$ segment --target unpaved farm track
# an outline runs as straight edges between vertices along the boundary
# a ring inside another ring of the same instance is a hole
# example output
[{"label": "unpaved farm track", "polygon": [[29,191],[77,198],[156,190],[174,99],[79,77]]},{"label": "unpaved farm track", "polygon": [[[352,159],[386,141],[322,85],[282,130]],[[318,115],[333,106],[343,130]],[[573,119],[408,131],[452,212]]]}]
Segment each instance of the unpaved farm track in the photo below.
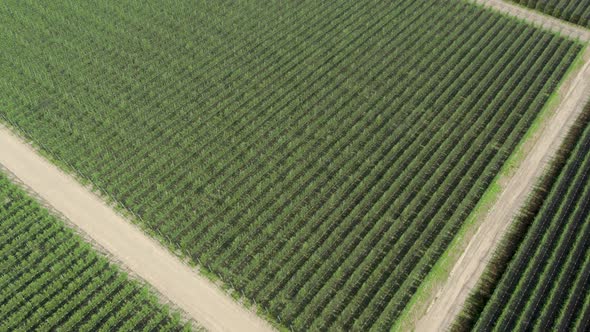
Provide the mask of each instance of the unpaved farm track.
[{"label": "unpaved farm track", "polygon": [[100,247],[140,278],[149,283],[162,295],[207,329],[211,331],[271,331],[272,327],[252,312],[243,307],[207,279],[201,276],[137,227],[118,214],[98,197],[71,177],[43,158],[30,146],[0,123],[0,164],[21,182],[66,218]]},{"label": "unpaved farm track", "polygon": [[[462,307],[470,292],[477,283],[494,251],[514,217],[525,202],[536,182],[544,171],[545,167],[558,149],[569,130],[586,105],[590,91],[590,47],[586,46],[583,56],[583,65],[576,71],[571,73],[558,91],[559,103],[530,142],[524,148],[525,158],[514,172],[507,178],[501,180],[502,190],[494,204],[484,217],[477,231],[452,269],[446,281],[434,291],[437,292],[425,313],[418,320],[415,326],[416,331],[446,331]],[[520,7],[494,0],[486,1],[476,1],[484,3],[497,9],[536,23],[540,20],[547,20],[543,26],[574,36],[586,41],[590,40],[590,31],[558,22],[545,16],[530,12]]]},{"label": "unpaved farm track", "polygon": [[590,30],[584,28],[545,14],[502,0],[471,0],[474,2],[494,9],[505,14],[519,18],[532,24],[573,38],[577,38],[585,42],[590,42]]}]

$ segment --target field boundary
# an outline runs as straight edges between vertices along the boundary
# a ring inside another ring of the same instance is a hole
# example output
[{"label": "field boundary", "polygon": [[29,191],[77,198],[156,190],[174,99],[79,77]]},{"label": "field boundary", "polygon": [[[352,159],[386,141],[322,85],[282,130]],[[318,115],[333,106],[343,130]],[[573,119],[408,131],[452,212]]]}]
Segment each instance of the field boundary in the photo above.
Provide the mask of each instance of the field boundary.
[{"label": "field boundary", "polygon": [[[17,186],[42,207],[64,224],[68,228],[72,230],[81,240],[91,245],[92,249],[102,256],[106,258],[111,264],[116,265],[117,269],[142,285],[147,287],[151,293],[155,295],[161,304],[166,305],[181,315],[182,321],[190,323],[198,331],[202,328],[198,322],[186,311],[182,308],[178,306],[139,275],[133,270],[129,268],[117,257],[110,252],[102,245],[96,241],[91,237],[75,223],[57,209],[45,199],[39,195],[36,191],[24,182],[10,170],[0,163],[0,173],[4,174],[10,182]],[[0,121],[0,132],[3,125]]]},{"label": "field boundary", "polygon": [[546,13],[539,9],[532,8],[520,3],[516,2],[516,0],[500,0],[502,1],[510,4],[520,8],[523,10],[530,11],[541,15],[542,16],[547,17],[551,19],[555,19],[561,22],[562,22],[562,24],[581,29],[586,31],[590,31],[590,27],[587,27],[583,25],[566,20],[557,16],[556,16]]},{"label": "field boundary", "polygon": [[[104,197],[99,194],[98,196],[99,198],[101,197],[107,199],[108,203],[112,203],[115,207],[111,206],[111,208],[118,209],[122,208],[123,210],[122,212],[124,216],[126,212],[127,213],[133,213],[130,211],[125,211],[125,205],[120,203],[108,201],[108,197],[111,197],[103,190],[99,188],[101,187],[93,187],[91,182],[89,187],[85,188],[91,190],[95,190],[100,193],[102,190],[104,195],[105,193],[106,195]],[[157,233],[154,237],[156,238],[156,242],[160,241],[161,243],[164,247],[168,247],[168,251],[169,250],[171,249],[169,245],[170,239],[164,235],[159,233],[160,232],[155,232]],[[234,287],[233,286],[230,281],[225,284],[218,282],[213,277],[212,279],[214,284],[221,285],[220,288],[226,289],[232,296],[239,297],[239,296],[238,292],[233,292],[233,294],[231,294],[232,291],[230,287]],[[130,217],[132,218],[129,218],[132,222],[139,224],[138,228],[142,228],[143,232],[150,235],[153,234],[153,230],[152,232],[148,231],[146,227],[145,228],[145,223],[143,223],[141,218],[136,216],[136,218]],[[67,163],[63,163],[57,162],[58,166],[63,168],[61,169],[65,169],[67,174],[71,175],[73,174],[75,179],[77,171],[75,168],[71,168],[67,167]],[[177,255],[180,259],[181,260],[185,257],[183,253],[181,252],[175,247],[169,252],[173,255]],[[533,112],[532,115],[534,116],[530,117],[527,117],[527,124],[530,124],[531,120],[539,113],[537,112]],[[544,89],[543,100],[547,98],[545,97],[553,91],[545,90]],[[205,266],[200,273],[202,273],[206,275],[208,266],[206,264]],[[482,189],[478,189],[478,196],[487,188],[483,188],[479,187]],[[563,74],[563,70],[566,70],[565,66],[561,66],[560,69],[560,74]],[[267,251],[269,252],[268,256],[272,258],[274,251],[270,250]],[[518,50],[519,48],[519,44],[516,44],[516,46],[511,46],[514,50]],[[543,104],[538,104],[539,107],[536,108],[536,111],[538,111],[542,108]],[[423,153],[419,155],[422,156],[420,157],[424,156],[426,161],[427,153]],[[467,213],[463,214],[464,216],[470,213],[471,209],[462,212],[466,212]],[[514,82],[514,87],[518,87],[517,81],[515,79]],[[518,137],[521,137],[522,131],[520,131],[520,128],[524,128],[519,126],[519,131],[520,133]],[[239,252],[241,248],[238,245],[235,250]],[[23,137],[27,137],[27,134],[25,130],[23,133]],[[514,146],[517,142],[513,140],[511,145]],[[369,247],[374,246],[369,241],[368,245]],[[387,327],[390,327],[391,323],[387,321]],[[88,185],[89,184],[81,180],[82,184]],[[40,149],[38,152],[44,153],[43,149]],[[309,271],[314,271],[315,269],[310,267]],[[38,148],[38,145],[33,144],[34,148]],[[445,242],[449,243],[448,242],[449,238],[445,238]],[[471,38],[474,40],[480,40],[482,39],[476,38]],[[427,139],[428,139],[428,135],[424,136],[424,134],[421,135],[423,136]],[[191,263],[188,265],[195,266],[193,265],[197,263]],[[50,158],[47,160],[55,160],[55,158]],[[492,179],[488,177],[489,178],[485,181],[487,182]],[[507,130],[511,127],[507,126],[505,127]],[[504,157],[502,157],[502,160],[504,160],[506,156],[504,154]],[[170,225],[170,228],[174,228],[174,225]],[[154,221],[149,221],[152,222],[156,222],[159,220],[152,220]],[[454,44],[462,45],[462,43],[456,43]],[[568,63],[570,62],[571,58],[568,58]],[[473,67],[476,68],[480,68],[482,67],[476,66]],[[454,177],[459,180],[460,175],[459,173],[459,177]],[[228,272],[227,275],[231,275],[233,272],[232,273]],[[432,61],[427,61],[426,64],[430,63]],[[478,82],[478,80],[473,80],[473,82]],[[428,267],[431,267],[430,263],[428,263]],[[393,58],[391,62],[392,62],[396,61]],[[263,311],[261,308],[260,313],[263,314],[262,311]],[[504,15],[495,15],[499,17]],[[117,166],[117,163],[114,163],[115,167]],[[318,310],[309,310],[315,312]],[[490,12],[493,10],[487,10],[486,11]],[[460,73],[464,71],[456,71]],[[551,87],[555,87],[552,83]],[[290,85],[284,85],[290,87],[292,86]],[[408,143],[412,140],[408,139]],[[354,266],[357,264],[352,264],[350,265]],[[474,7],[471,9],[475,9],[475,6],[471,6]],[[572,57],[575,56],[572,52]],[[434,56],[433,59],[436,59],[436,56]],[[555,63],[559,62],[556,59]],[[538,66],[534,68],[541,67],[543,66]],[[447,84],[442,84],[443,87]],[[382,132],[387,133],[387,130]],[[43,144],[43,141],[38,143]],[[85,178],[82,175],[81,179]],[[459,29],[457,29],[457,31],[462,31]],[[469,37],[470,34],[465,35]],[[489,64],[493,63],[491,60]],[[404,298],[404,303],[406,303],[406,301]],[[454,66],[449,66],[449,68],[453,67]],[[481,165],[485,164],[486,163],[481,163]],[[423,75],[427,77],[429,76],[427,75]],[[491,112],[490,110],[490,114],[494,114]],[[413,122],[417,124],[417,121]],[[38,124],[42,125],[42,122]],[[493,132],[490,129],[490,133]],[[390,135],[384,135],[386,137]],[[433,147],[437,145],[433,144]],[[444,151],[440,153],[442,155]],[[236,166],[237,170],[239,166]],[[377,180],[380,177],[376,177]],[[359,188],[363,189],[363,188],[359,186]],[[370,200],[369,203],[373,203]],[[442,226],[442,223],[438,224]],[[217,231],[217,228],[213,230]],[[429,243],[426,240],[425,243]],[[185,249],[187,251],[191,249]],[[200,265],[200,261],[197,260]],[[434,263],[434,260],[432,260],[432,263]],[[377,286],[380,283],[376,283]],[[509,32],[507,35],[510,36]],[[441,217],[440,219],[445,219]],[[412,286],[412,290],[413,288],[415,286]],[[455,57],[458,58],[462,58],[460,57]],[[560,57],[556,57],[554,58],[559,58]],[[467,76],[471,76],[469,75],[464,75]],[[553,83],[556,83],[554,80]],[[59,156],[56,157],[59,159]],[[410,160],[414,160],[412,159],[407,159]],[[482,85],[482,87],[484,86],[486,85]],[[411,89],[408,91],[412,91]],[[426,127],[424,128],[428,128],[430,127]],[[316,151],[320,151],[319,149]],[[498,165],[496,166],[500,166],[502,165]],[[226,272],[225,270],[222,272]],[[378,132],[381,132],[381,128],[380,131]],[[72,163],[76,164],[75,162]],[[362,257],[362,254],[361,256],[358,257]],[[302,302],[305,303],[306,301]],[[514,44],[515,43],[511,44],[514,45]],[[490,68],[492,68],[491,65]],[[291,91],[291,89],[288,90]],[[531,113],[527,113],[530,114],[532,114]],[[438,134],[437,137],[439,137]],[[336,151],[336,149],[333,150]],[[497,168],[494,169],[497,170]],[[427,182],[427,180],[424,181]],[[353,183],[352,180],[351,183]],[[308,273],[311,274],[311,273],[312,272]],[[486,31],[488,30],[483,30]],[[466,48],[469,49],[471,48]],[[437,53],[432,53],[435,54]],[[453,53],[456,54],[458,53]],[[361,72],[363,71],[358,71]],[[489,75],[492,76],[494,75]],[[323,80],[322,83],[323,85]],[[457,113],[460,114],[462,113]],[[43,120],[42,118],[41,121]],[[457,123],[459,122],[458,120]],[[17,128],[19,127],[14,127]],[[453,141],[448,141],[451,142]],[[401,173],[404,174],[406,173]],[[310,180],[311,181],[314,179]],[[475,203],[477,202],[472,202]],[[472,206],[474,205],[469,205]],[[304,219],[306,218],[301,218]],[[239,243],[241,242],[236,242]]]},{"label": "field boundary", "polygon": [[496,11],[524,21],[534,26],[546,29],[563,36],[567,36],[571,38],[577,39],[583,42],[590,42],[590,30],[578,25],[560,19],[515,3],[502,0],[469,0],[469,1],[486,8],[490,8]]},{"label": "field boundary", "polygon": [[[445,253],[433,268],[392,330],[408,330],[413,326],[415,330],[445,330],[460,310],[470,291],[475,286],[487,263],[511,222],[512,218],[526,201],[532,188],[565,137],[567,132],[583,109],[590,87],[590,47],[586,46],[572,65],[556,91],[502,169]],[[491,237],[493,245],[484,250],[480,247],[483,239]],[[557,126],[553,125],[556,118],[562,122]],[[471,270],[466,269],[465,264],[471,264]],[[577,93],[576,98],[571,98],[574,92]],[[553,132],[553,139],[547,139]]]},{"label": "field boundary", "polygon": [[587,104],[582,113],[578,116],[555,155],[545,169],[542,176],[535,185],[527,200],[520,210],[496,248],[490,261],[486,266],[483,274],[464,305],[462,310],[452,324],[451,331],[461,331],[476,323],[475,319],[480,317],[471,316],[470,312],[481,313],[493,296],[489,291],[494,291],[494,287],[500,286],[501,280],[512,262],[510,262],[526,239],[526,232],[531,231],[534,224],[533,218],[539,214],[542,208],[550,197],[550,191],[559,183],[558,178],[567,167],[583,136],[586,128],[590,122],[590,110]]},{"label": "field boundary", "polygon": [[[253,312],[244,307],[210,280],[176,256],[167,248],[144,232],[138,225],[129,221],[89,188],[40,154],[36,148],[27,142],[16,132],[0,122],[0,141],[4,151],[0,156],[0,171],[6,173],[9,178],[31,195],[52,213],[61,219],[86,241],[135,279],[147,284],[162,301],[183,314],[185,318],[195,320],[198,326],[202,326],[211,331],[271,331],[272,327]],[[184,279],[184,282],[170,282],[170,279]],[[183,284],[195,285],[189,288],[176,286]],[[151,255],[140,255],[148,251]]]}]

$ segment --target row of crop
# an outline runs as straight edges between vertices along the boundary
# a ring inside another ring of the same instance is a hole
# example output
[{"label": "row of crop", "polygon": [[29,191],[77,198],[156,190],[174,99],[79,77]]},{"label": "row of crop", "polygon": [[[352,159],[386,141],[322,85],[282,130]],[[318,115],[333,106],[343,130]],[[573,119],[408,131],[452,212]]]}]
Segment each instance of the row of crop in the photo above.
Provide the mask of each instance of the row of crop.
[{"label": "row of crop", "polygon": [[[431,198],[440,197],[433,189],[438,187],[443,184],[442,179],[448,175],[449,175],[448,179],[457,179],[452,175],[454,171],[443,164],[436,163],[440,165],[438,168],[439,172],[435,173],[435,177],[431,179],[426,184],[424,195],[427,195],[431,197],[430,201],[434,204],[442,204],[443,200],[437,200]],[[430,234],[435,234],[434,232],[426,231],[422,231],[420,228],[414,227],[414,232],[410,233],[403,242],[405,245],[409,245],[404,252],[409,253],[413,253],[420,252],[420,249],[413,250],[408,247],[413,246],[420,248],[420,244],[418,240],[421,232],[427,236]],[[445,158],[449,158],[455,155],[456,157],[461,156],[466,152],[459,149],[457,147],[466,148],[466,145],[461,143],[451,141],[446,141],[441,145],[442,149],[436,152],[435,155],[442,151],[450,151]],[[415,207],[411,204],[407,206],[409,211],[428,211],[428,213],[433,213],[429,216],[426,215],[422,216],[418,215],[417,220],[430,220],[432,221],[428,223],[428,227],[437,227],[436,219],[432,220],[431,219],[436,211],[440,211],[440,207],[426,205],[426,208],[422,209]],[[430,200],[423,198],[421,200],[419,195],[415,201],[421,204]],[[447,143],[456,148],[447,149],[444,148]],[[463,165],[473,165],[467,158],[466,161]],[[470,125],[469,121],[462,121],[461,124]],[[405,259],[404,256],[395,255],[402,259],[403,257],[402,263]],[[469,142],[470,140],[468,135],[465,141]],[[388,288],[388,292],[393,290],[396,288]],[[406,269],[416,263],[413,263],[405,268]],[[424,222],[421,227],[427,227]],[[432,141],[439,141],[436,137]],[[404,267],[397,267],[396,270],[398,270]],[[485,119],[485,117],[481,117],[480,119]],[[453,184],[449,187],[455,187]],[[461,170],[461,168],[457,168],[457,170]]]},{"label": "row of crop", "polygon": [[[247,119],[239,118],[245,120],[247,121]],[[213,99],[215,99],[214,97]],[[217,141],[219,141],[218,139]],[[164,150],[164,152],[165,152],[165,151]]]},{"label": "row of crop", "polygon": [[[539,246],[540,250],[534,254],[534,259],[531,260],[511,298],[506,304],[507,308],[525,308],[520,312],[514,310],[511,312],[505,311],[500,317],[501,323],[500,328],[506,327],[510,328],[516,325],[520,321],[525,326],[534,322],[534,315],[538,309],[539,301],[547,299],[539,296],[544,294],[538,289],[543,286],[543,282],[552,282],[556,276],[552,271],[552,263],[557,264],[560,270],[562,267],[560,254],[565,254],[566,249],[569,252],[574,246],[575,241],[574,236],[584,220],[579,218],[572,219],[570,215],[573,211],[577,201],[583,202],[578,196],[570,201],[569,197],[565,200],[565,204],[559,218],[552,224],[559,224],[568,226],[556,228],[550,226],[549,231],[542,239]],[[581,185],[587,180],[588,172],[582,177],[577,179]],[[561,247],[557,246],[562,243]],[[571,186],[574,188],[578,186]]]},{"label": "row of crop", "polygon": [[585,300],[586,301],[582,304],[583,308],[579,316],[579,317],[574,323],[574,329],[578,330],[582,330],[587,327],[590,326],[590,297],[587,292]]},{"label": "row of crop", "polygon": [[[335,169],[329,166],[339,165],[338,171],[343,173],[350,166],[338,163],[338,160],[359,164],[359,160],[346,160],[346,154],[337,155],[344,149],[351,151],[362,148],[355,144],[374,144],[376,133],[382,134],[386,130],[388,121],[376,121],[379,117],[378,113],[365,105],[358,105],[360,108],[351,122],[343,123],[355,130],[347,132],[355,136],[342,135],[333,140],[324,140],[318,146],[307,145],[305,150],[292,149],[287,150],[277,146],[277,155],[282,150],[288,152],[284,159],[276,159],[272,162],[279,162],[287,167],[277,175],[275,179],[271,178],[269,182],[264,179],[264,173],[256,172],[256,167],[248,167],[248,172],[244,172],[237,178],[233,177],[232,180],[240,181],[240,179],[248,180],[243,190],[247,190],[261,181],[265,181],[266,186],[256,190],[256,195],[252,195],[252,201],[256,202],[258,195],[264,194],[268,184],[278,179],[282,179],[282,185],[287,185],[292,179],[305,183],[300,188],[295,197],[313,193],[323,181],[323,177],[333,178]],[[311,158],[316,158],[320,160],[332,160],[334,165],[326,165],[331,169],[325,173],[317,173],[318,168],[327,166],[319,164],[311,168],[294,169],[302,155],[307,155]],[[269,213],[280,216],[285,203],[293,197],[279,191],[280,201],[276,201],[272,204],[282,210],[266,210]],[[288,144],[294,145],[299,143],[303,144],[310,139],[308,135],[297,135],[296,141],[290,140]],[[314,135],[315,120],[313,125],[302,123],[302,127],[313,129],[308,133]],[[247,221],[253,216],[244,217],[242,224],[250,228],[251,224]],[[313,187],[307,185],[312,178],[315,182]],[[269,196],[265,196],[266,201],[258,201],[262,204],[268,203]],[[369,154],[377,147],[373,145],[367,152]],[[231,233],[224,236],[225,240],[231,239]],[[249,201],[239,200],[244,204],[249,204]],[[238,248],[232,243],[232,251]],[[337,119],[331,123],[339,123]],[[236,218],[232,214],[229,218]],[[346,101],[355,101],[353,98]],[[378,128],[371,129],[372,125]],[[251,228],[254,232],[257,228]],[[215,232],[212,236],[218,236]],[[314,174],[321,177],[314,177]],[[236,194],[236,198],[241,197]],[[211,233],[205,233],[206,236]],[[324,147],[328,146],[329,150]],[[233,203],[232,199],[229,204]]]},{"label": "row of crop", "polygon": [[0,268],[3,272],[0,278],[0,325],[2,330],[49,330],[56,329],[89,331],[118,329],[125,331],[153,328],[165,330],[182,330],[177,317],[170,317],[166,309],[157,304],[155,297],[109,264],[107,260],[94,253],[88,244],[84,243],[65,228],[63,224],[34,202],[4,176],[0,175],[0,228],[2,232],[0,239]]},{"label": "row of crop", "polygon": [[590,28],[590,0],[510,0],[512,1],[543,12],[547,14],[564,20]]},{"label": "row of crop", "polygon": [[[584,268],[589,263],[587,257],[587,249],[590,248],[590,231],[585,229],[580,231],[580,235],[576,241],[575,246],[569,252],[564,249],[560,255],[567,254],[567,261],[562,265],[565,267],[558,271],[559,276],[555,277],[555,281],[552,289],[546,291],[547,298],[552,300],[545,303],[543,309],[536,312],[538,316],[529,320],[532,321],[537,321],[536,326],[542,329],[548,329],[553,328],[558,320],[563,323],[564,319],[559,317],[560,313],[567,311],[562,309],[566,307],[572,312],[579,301],[576,297],[580,296],[573,290],[577,288],[581,295],[588,293],[587,273],[576,273],[580,270],[586,270],[590,268]],[[578,210],[576,218],[583,218],[589,215],[587,210]],[[547,274],[545,278],[550,281],[554,276]],[[586,200],[581,204],[586,204],[586,209],[590,200]],[[585,228],[590,227],[590,223],[584,223]],[[564,318],[566,321],[571,321],[571,318]],[[556,273],[556,267],[551,273]],[[550,288],[545,284],[545,289]],[[568,298],[573,296],[573,300]],[[526,321],[522,318],[521,321]]]},{"label": "row of crop", "polygon": [[589,106],[568,136],[561,150],[514,224],[509,234],[503,241],[474,292],[468,300],[465,308],[453,326],[453,330],[488,329],[492,328],[526,330],[533,327],[546,331],[560,325],[560,330],[570,328],[575,316],[580,313],[581,300],[587,295],[587,254],[590,229],[588,207],[590,187],[586,178],[590,169],[590,129],[588,122],[590,111]]},{"label": "row of crop", "polygon": [[[304,197],[321,194],[321,190],[333,197],[359,197],[354,200],[360,199],[359,193],[364,192],[363,188],[372,188],[374,181],[382,180],[378,173],[370,175],[371,164],[380,168],[379,172],[384,172],[380,165],[380,160],[396,160],[395,155],[400,156],[403,151],[408,150],[407,146],[411,141],[410,137],[400,137],[403,127],[395,129],[389,132],[398,118],[397,114],[394,118],[376,122],[374,131],[365,128],[360,124],[356,127],[363,130],[361,136],[346,142],[346,137],[339,137],[337,141],[346,144],[345,148],[350,153],[341,153],[338,145],[331,149],[327,155],[319,146],[313,153],[319,153],[318,157],[326,162],[316,165],[310,169],[302,169],[305,178],[313,179],[313,186],[304,185],[299,196]],[[291,225],[285,237],[279,238],[272,238],[272,232],[267,232],[257,227],[265,226],[268,231],[268,223],[264,219],[256,224],[261,226],[249,228],[248,235],[263,231],[269,241],[284,243],[290,238],[295,231],[299,231],[303,221],[309,217],[309,213],[314,213],[313,218],[326,218],[329,206],[324,209],[320,202],[315,202],[317,208],[308,209],[307,200],[293,201],[291,196],[284,194],[280,195],[280,201],[273,204],[276,208],[267,211],[266,218],[283,219],[289,220],[289,224],[279,224],[281,228]],[[421,116],[417,118],[418,114],[408,114],[407,122],[415,119],[416,125],[425,128],[426,123]],[[371,178],[359,182],[359,178],[346,178],[341,175],[356,171],[355,169],[360,170],[363,179],[368,176]],[[267,246],[262,254],[264,258],[281,247]],[[238,257],[230,258],[237,264],[247,263],[239,252]],[[241,241],[236,241],[231,244],[232,252],[237,253]],[[363,158],[353,155],[354,151],[363,151],[367,157]],[[258,274],[259,267],[255,267],[249,274],[253,275]],[[374,106],[377,110],[381,103],[387,103],[387,99]],[[325,186],[336,176],[336,181],[332,181],[329,188]],[[356,145],[357,143],[370,144],[364,147]],[[331,194],[330,187],[339,189]],[[313,228],[322,225],[318,223],[309,226]],[[256,252],[256,247],[253,247],[249,254]],[[296,173],[292,176],[297,179],[298,174]],[[285,253],[284,249],[280,249],[281,254]],[[261,244],[266,242],[263,237]],[[289,204],[285,207],[282,202]],[[370,105],[368,111],[373,110]],[[392,151],[393,144],[397,144]],[[386,157],[388,153],[393,157]],[[244,219],[248,226],[248,219]],[[292,216],[295,211],[298,215]],[[310,235],[315,231],[311,229]]]}]

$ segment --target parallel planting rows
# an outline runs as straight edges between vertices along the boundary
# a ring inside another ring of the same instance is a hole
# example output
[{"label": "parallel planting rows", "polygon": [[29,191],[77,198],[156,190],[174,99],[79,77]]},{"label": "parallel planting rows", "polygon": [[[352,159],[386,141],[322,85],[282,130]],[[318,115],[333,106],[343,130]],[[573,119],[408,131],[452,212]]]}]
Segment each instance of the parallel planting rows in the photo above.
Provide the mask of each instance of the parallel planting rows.
[{"label": "parallel planting rows", "polygon": [[501,245],[474,292],[454,325],[456,331],[478,330],[521,331],[587,331],[590,326],[590,105],[572,131],[551,168],[544,177]]},{"label": "parallel planting rows", "polygon": [[590,0],[509,0],[517,3],[540,11],[544,13],[573,23],[590,28]]},{"label": "parallel planting rows", "polygon": [[113,266],[64,225],[62,221],[53,216],[0,173],[0,330],[7,331],[59,330],[68,331],[172,331],[190,330],[190,324],[183,327],[177,314],[172,317],[168,308],[160,305],[154,295],[136,282],[129,280],[126,275]]},{"label": "parallel planting rows", "polygon": [[0,49],[0,115],[70,169],[78,173],[139,217],[154,233],[202,265],[265,310],[280,323],[295,330],[337,328],[345,330],[388,330],[460,227],[547,100],[582,47],[578,44],[463,1],[436,0],[354,1],[166,1],[139,3],[128,1],[54,1],[10,0],[0,3],[0,44],[12,46]]}]

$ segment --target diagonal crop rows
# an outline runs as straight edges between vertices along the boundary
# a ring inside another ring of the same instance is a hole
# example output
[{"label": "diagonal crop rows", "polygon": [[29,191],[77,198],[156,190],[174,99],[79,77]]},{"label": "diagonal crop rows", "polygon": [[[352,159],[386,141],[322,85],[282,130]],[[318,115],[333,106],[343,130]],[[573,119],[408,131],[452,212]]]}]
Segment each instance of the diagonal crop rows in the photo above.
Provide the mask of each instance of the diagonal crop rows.
[{"label": "diagonal crop rows", "polygon": [[10,1],[0,4],[0,42],[14,46],[0,51],[0,115],[55,157],[140,218],[155,233],[257,303],[283,325],[298,330],[337,328],[345,330],[388,330],[542,108],[581,48],[579,44],[462,1],[374,1],[363,2],[259,1],[186,1],[145,3],[95,1],[91,3]]},{"label": "diagonal crop rows", "polygon": [[[484,281],[494,274],[498,275],[492,291],[484,298],[482,292],[471,297],[463,314],[454,326],[455,330],[514,330],[521,331],[536,330],[547,331],[586,330],[590,323],[588,319],[588,299],[590,292],[590,131],[589,121],[590,107],[587,107],[576,127],[569,136],[553,166],[536,190],[528,206],[524,208],[516,224],[517,228],[507,237],[494,263],[489,266]],[[509,263],[503,268],[498,264],[499,259]]]},{"label": "diagonal crop rows", "polygon": [[[108,263],[107,259],[96,254],[91,247],[66,228],[63,222],[52,216],[7,179],[4,175],[0,174],[0,278],[0,330],[53,330],[102,331],[116,330],[127,331],[150,331],[154,329],[165,331],[182,331],[183,327],[176,317],[171,317],[167,307],[160,306],[153,295]],[[185,329],[190,330],[188,324]]]},{"label": "diagonal crop rows", "polygon": [[538,10],[546,14],[586,27],[590,28],[590,0],[510,0],[512,1],[533,9]]}]

